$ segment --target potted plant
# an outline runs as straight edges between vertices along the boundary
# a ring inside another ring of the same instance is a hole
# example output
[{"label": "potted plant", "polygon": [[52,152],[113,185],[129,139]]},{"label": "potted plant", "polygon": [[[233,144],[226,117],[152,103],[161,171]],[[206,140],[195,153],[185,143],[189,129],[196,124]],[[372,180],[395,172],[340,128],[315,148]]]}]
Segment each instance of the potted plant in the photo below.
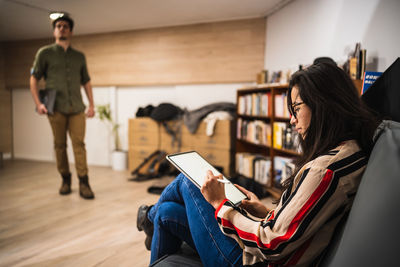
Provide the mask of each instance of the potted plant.
[{"label": "potted plant", "polygon": [[111,115],[111,111],[109,103],[104,105],[97,105],[96,107],[96,111],[100,120],[109,124],[110,126],[114,141],[114,148],[112,152],[112,169],[117,170],[125,170],[127,167],[127,157],[126,152],[121,150],[120,145],[120,141],[118,132],[119,124],[115,123]]}]

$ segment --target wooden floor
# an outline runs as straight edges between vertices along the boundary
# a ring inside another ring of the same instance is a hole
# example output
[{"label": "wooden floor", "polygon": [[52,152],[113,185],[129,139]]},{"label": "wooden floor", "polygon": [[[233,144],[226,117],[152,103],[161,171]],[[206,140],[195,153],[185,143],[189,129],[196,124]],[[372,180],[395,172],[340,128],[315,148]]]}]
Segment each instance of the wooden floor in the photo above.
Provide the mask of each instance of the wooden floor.
[{"label": "wooden floor", "polygon": [[145,234],[136,229],[136,216],[138,207],[143,203],[150,204],[156,202],[159,196],[147,193],[147,188],[156,181],[153,180],[139,183],[126,181],[129,176],[129,171],[113,171],[107,167],[90,167],[89,179],[96,196],[95,200],[85,200],[79,197],[78,182],[73,172],[72,194],[65,196],[59,196],[58,191],[61,181],[54,163],[16,160],[18,161],[4,161],[3,167],[0,171],[0,266],[140,266],[148,266],[150,254],[144,247]]},{"label": "wooden floor", "polygon": [[[34,161],[4,161],[3,168],[0,168],[0,267],[7,266],[86,266],[133,266],[137,267],[148,266],[150,256],[150,252],[146,250],[144,244],[145,234],[136,229],[136,216],[138,207],[142,204],[154,204],[160,196],[147,193],[147,188],[155,183],[168,183],[174,178],[158,179],[144,182],[131,182],[126,179],[130,176],[128,171],[114,171],[107,167],[89,167],[90,182],[96,196],[95,200],[86,200],[79,197],[78,182],[73,170],[72,194],[65,196],[58,195],[58,191],[61,181],[54,163]],[[263,199],[264,203],[271,208],[271,199]]]}]

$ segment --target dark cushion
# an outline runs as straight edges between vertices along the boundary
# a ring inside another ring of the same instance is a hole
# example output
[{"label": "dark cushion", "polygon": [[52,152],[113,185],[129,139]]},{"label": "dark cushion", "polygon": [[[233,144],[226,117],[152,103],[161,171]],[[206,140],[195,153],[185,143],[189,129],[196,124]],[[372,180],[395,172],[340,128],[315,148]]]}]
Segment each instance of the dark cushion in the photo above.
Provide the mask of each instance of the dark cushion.
[{"label": "dark cushion", "polygon": [[400,217],[399,213],[400,193],[400,123],[385,121],[383,125],[384,129],[380,133],[373,150],[361,182],[342,234],[334,237],[336,243],[327,254],[324,259],[322,266],[335,266],[339,267],[352,266],[399,266],[398,252],[400,236]]},{"label": "dark cushion", "polygon": [[150,266],[154,267],[201,267],[203,266],[199,258],[188,256],[190,255],[180,254],[172,254],[174,255],[169,255],[165,257],[161,258],[161,260],[157,262],[153,265]]},{"label": "dark cushion", "polygon": [[171,255],[166,255],[155,262],[150,266],[153,267],[201,267],[203,266],[199,257],[199,256],[196,251],[191,248],[190,246],[185,243],[183,243],[179,252],[175,254]]},{"label": "dark cushion", "polygon": [[376,111],[384,118],[388,118],[394,121],[400,122],[400,110],[399,106],[400,102],[400,77],[400,58],[397,58],[393,64],[376,80],[362,96],[363,101],[371,108]]}]

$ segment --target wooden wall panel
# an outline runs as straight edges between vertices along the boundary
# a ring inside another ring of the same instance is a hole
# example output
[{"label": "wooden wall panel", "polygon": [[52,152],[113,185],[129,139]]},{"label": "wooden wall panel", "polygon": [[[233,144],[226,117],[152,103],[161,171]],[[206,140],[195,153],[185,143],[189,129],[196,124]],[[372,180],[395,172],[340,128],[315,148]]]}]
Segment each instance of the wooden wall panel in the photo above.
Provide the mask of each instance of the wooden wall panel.
[{"label": "wooden wall panel", "polygon": [[11,92],[5,88],[4,62],[4,58],[3,49],[2,45],[0,43],[0,153],[8,153],[12,152],[12,134],[11,111]]},{"label": "wooden wall panel", "polygon": [[[253,19],[160,28],[112,33],[77,36],[73,37],[72,45],[85,53],[93,85],[98,86],[166,85],[173,84],[228,83],[255,81],[256,73],[263,69],[264,63],[265,35],[265,18]],[[12,42],[5,44],[7,69],[6,82],[7,87],[15,88],[28,85],[29,72],[35,53],[39,47],[52,41],[44,40],[36,40],[34,41]]]}]

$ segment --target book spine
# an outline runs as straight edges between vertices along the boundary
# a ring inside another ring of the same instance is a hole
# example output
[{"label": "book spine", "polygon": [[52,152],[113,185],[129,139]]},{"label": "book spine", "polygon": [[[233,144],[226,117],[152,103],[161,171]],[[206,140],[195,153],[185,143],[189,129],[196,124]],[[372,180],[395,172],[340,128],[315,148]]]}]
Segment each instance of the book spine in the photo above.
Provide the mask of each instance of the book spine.
[{"label": "book spine", "polygon": [[354,58],[350,58],[349,64],[349,68],[350,74],[351,79],[357,79],[357,58],[353,57]]}]

